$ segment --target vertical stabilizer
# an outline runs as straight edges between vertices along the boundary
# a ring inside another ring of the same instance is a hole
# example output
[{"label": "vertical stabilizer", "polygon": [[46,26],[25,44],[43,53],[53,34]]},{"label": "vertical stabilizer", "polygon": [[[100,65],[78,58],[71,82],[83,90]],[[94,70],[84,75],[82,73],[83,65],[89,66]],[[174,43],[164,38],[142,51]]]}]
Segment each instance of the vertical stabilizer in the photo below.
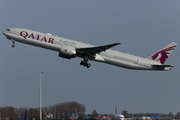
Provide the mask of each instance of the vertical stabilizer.
[{"label": "vertical stabilizer", "polygon": [[157,61],[162,64],[164,64],[167,59],[177,45],[177,43],[173,42],[170,43],[170,44],[163,48],[158,51],[152,55],[147,58],[150,59]]}]

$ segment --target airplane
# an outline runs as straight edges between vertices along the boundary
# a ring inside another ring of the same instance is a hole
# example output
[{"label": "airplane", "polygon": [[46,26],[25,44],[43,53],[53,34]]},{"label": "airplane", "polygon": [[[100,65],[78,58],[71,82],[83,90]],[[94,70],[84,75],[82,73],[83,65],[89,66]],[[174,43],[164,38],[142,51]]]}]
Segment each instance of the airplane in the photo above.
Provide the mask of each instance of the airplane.
[{"label": "airplane", "polygon": [[125,120],[125,119],[124,115],[120,114],[117,113],[117,109],[116,104],[115,102],[115,115],[114,116],[115,120]]},{"label": "airplane", "polygon": [[116,43],[100,46],[96,46],[76,41],[56,36],[51,35],[53,34],[39,32],[27,29],[19,28],[9,28],[11,29],[7,29],[2,32],[6,37],[7,39],[11,40],[13,44],[12,46],[14,49],[15,45],[15,41],[39,47],[44,48],[51,50],[56,51],[59,53],[59,57],[69,59],[77,57],[83,58],[84,59],[80,62],[80,66],[81,65],[88,68],[92,65],[88,62],[88,60],[100,62],[105,63],[112,65],[129,69],[140,70],[150,70],[167,71],[171,70],[171,68],[175,66],[169,65],[164,65],[165,62],[174,49],[177,45],[177,43],[173,42],[172,42],[147,58],[144,58],[133,55],[128,54],[108,49],[120,44],[122,43]]},{"label": "airplane", "polygon": [[114,116],[115,120],[125,120],[125,119],[124,115],[120,114],[115,114]]}]

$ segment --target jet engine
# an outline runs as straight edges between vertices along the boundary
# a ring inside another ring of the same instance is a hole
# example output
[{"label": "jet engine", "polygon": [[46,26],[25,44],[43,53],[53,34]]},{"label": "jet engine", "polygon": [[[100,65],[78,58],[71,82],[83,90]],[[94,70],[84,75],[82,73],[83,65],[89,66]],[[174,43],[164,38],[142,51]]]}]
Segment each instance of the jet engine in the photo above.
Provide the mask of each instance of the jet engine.
[{"label": "jet engine", "polygon": [[68,59],[74,58],[76,56],[76,52],[75,47],[68,46],[66,45],[62,45],[59,52],[59,57],[65,58]]}]

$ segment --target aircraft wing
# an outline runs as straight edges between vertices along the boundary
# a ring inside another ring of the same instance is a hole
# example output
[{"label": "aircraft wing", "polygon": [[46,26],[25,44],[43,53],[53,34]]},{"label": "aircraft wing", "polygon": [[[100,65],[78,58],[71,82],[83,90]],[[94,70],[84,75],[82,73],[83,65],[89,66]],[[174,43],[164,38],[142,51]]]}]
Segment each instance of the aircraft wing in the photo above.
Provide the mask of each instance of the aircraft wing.
[{"label": "aircraft wing", "polygon": [[76,52],[80,53],[81,54],[86,54],[90,56],[94,56],[94,55],[103,51],[105,51],[110,48],[120,44],[122,43],[113,43],[115,44],[111,44],[102,46],[95,47],[81,48],[76,48]]}]

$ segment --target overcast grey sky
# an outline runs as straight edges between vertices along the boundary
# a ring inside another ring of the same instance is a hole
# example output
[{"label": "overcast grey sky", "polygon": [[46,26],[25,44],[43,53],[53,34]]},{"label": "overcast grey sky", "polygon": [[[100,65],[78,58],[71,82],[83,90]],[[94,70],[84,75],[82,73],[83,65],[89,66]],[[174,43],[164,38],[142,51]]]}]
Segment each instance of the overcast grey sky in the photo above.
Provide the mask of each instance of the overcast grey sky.
[{"label": "overcast grey sky", "polygon": [[[68,60],[58,57],[58,52],[56,52],[16,42],[16,46],[14,49],[11,47],[12,43],[1,33],[0,38],[1,42],[0,47],[0,107],[7,106],[11,106],[18,107],[18,95],[21,94],[21,107],[39,107],[39,75],[38,71],[43,71],[42,78],[42,90],[43,106],[47,106],[69,101],[76,101],[85,105],[88,113],[96,109],[98,113],[115,113],[114,105],[116,101],[119,114],[122,110],[126,110],[131,113],[148,112],[159,113],[180,112],[180,82],[179,75],[180,65],[179,63],[180,59],[179,55],[180,47],[177,46],[165,64],[175,65],[171,72],[147,71],[141,71],[131,70],[96,62],[89,62],[93,65],[88,69],[79,65],[81,59],[79,58]],[[123,43],[112,49],[144,57],[147,57],[171,42],[175,42],[179,43],[180,35],[180,0],[153,0],[149,1],[141,0],[94,0],[89,1],[81,0],[71,0],[62,1],[56,0],[52,1],[48,0],[38,1],[25,1],[21,0],[12,1],[2,0],[0,3],[0,30],[2,31],[8,28],[26,28],[67,38],[95,45],[104,45],[116,42]]]}]

